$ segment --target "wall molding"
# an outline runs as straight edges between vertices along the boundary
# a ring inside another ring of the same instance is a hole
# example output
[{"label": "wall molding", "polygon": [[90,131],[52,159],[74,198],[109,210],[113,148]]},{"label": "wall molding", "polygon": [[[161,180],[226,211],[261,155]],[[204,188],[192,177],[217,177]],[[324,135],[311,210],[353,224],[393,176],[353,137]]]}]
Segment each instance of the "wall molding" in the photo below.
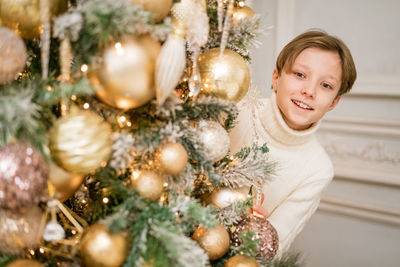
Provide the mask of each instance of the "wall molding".
[{"label": "wall molding", "polygon": [[339,214],[380,223],[388,224],[400,227],[400,211],[398,210],[363,203],[359,203],[351,201],[329,197],[322,197],[318,210],[326,212]]},{"label": "wall molding", "polygon": [[355,83],[354,88],[350,91],[349,96],[362,96],[381,97],[386,98],[390,97],[400,98],[400,78],[397,76],[377,75],[367,77],[359,77]]}]

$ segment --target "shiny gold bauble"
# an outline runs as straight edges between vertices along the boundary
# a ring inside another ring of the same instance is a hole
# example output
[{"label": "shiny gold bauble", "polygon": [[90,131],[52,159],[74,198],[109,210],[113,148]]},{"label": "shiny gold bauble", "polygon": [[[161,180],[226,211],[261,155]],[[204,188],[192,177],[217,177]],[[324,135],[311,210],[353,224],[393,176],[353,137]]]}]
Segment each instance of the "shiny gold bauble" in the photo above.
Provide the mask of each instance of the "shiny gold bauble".
[{"label": "shiny gold bauble", "polygon": [[25,210],[20,209],[18,212],[5,209],[0,209],[0,253],[11,254],[17,255],[25,253],[27,248],[33,249],[37,248],[39,245],[41,237],[40,226],[43,214],[40,208],[36,206],[31,206]]},{"label": "shiny gold bauble", "polygon": [[251,8],[247,6],[243,6],[243,7],[238,6],[233,8],[233,16],[232,14],[233,21],[240,21],[244,19],[251,19],[253,16],[254,18],[255,13]]},{"label": "shiny gold bauble", "polygon": [[237,255],[235,256],[230,258],[224,265],[224,267],[260,267],[259,263],[256,260],[249,256],[245,255]]},{"label": "shiny gold bauble", "polygon": [[209,200],[208,202],[213,205],[220,209],[222,209],[234,203],[244,201],[246,200],[246,194],[238,189],[222,188],[218,190],[216,190],[210,195]]},{"label": "shiny gold bauble", "polygon": [[45,265],[39,262],[34,260],[22,259],[18,259],[6,265],[6,267],[45,267]]},{"label": "shiny gold bauble", "polygon": [[110,156],[112,148],[111,129],[109,125],[100,117],[95,113],[88,111],[81,111],[77,109],[71,109],[70,114],[56,121],[50,132],[50,141],[49,146],[52,157],[57,164],[69,172],[75,173],[86,174],[102,165],[105,165]]},{"label": "shiny gold bauble", "polygon": [[239,54],[229,49],[225,49],[221,59],[220,56],[220,48],[215,48],[207,51],[199,56],[198,63],[202,84],[202,89],[204,92],[213,94],[218,97],[224,99],[237,102],[241,100],[247,93],[250,83],[250,73],[248,65]]},{"label": "shiny gold bauble", "polygon": [[[40,18],[40,0],[0,0],[0,15],[3,25],[9,27],[19,35],[24,38],[28,39],[39,38],[42,31],[42,24]],[[68,0],[50,0],[50,12],[51,16],[60,14],[67,10],[68,4]]]},{"label": "shiny gold bauble", "polygon": [[208,256],[210,260],[214,260],[220,258],[228,251],[230,242],[230,238],[228,233],[222,225],[219,225],[216,227],[208,230],[201,226],[197,228],[193,234],[192,238],[198,242],[200,246],[204,249]]},{"label": "shiny gold bauble", "polygon": [[142,6],[143,10],[153,13],[155,15],[154,20],[156,23],[160,21],[165,17],[167,16],[172,6],[173,2],[173,0],[130,0],[132,4],[137,4]]},{"label": "shiny gold bauble", "polygon": [[88,73],[92,83],[96,88],[95,95],[102,101],[111,106],[122,109],[127,109],[136,108],[143,105],[151,100],[155,96],[154,79],[154,72],[156,60],[161,47],[158,42],[146,35],[138,39],[134,39],[129,37],[124,37],[122,43],[117,43],[105,49],[102,56],[103,60],[99,66],[93,66],[94,70]]},{"label": "shiny gold bauble", "polygon": [[17,35],[9,29],[5,27],[0,27],[0,85],[3,85],[12,81],[17,77],[19,73],[23,70],[26,63],[27,55],[26,48],[22,38]]},{"label": "shiny gold bauble", "polygon": [[79,250],[80,256],[87,267],[93,267],[97,266],[106,267],[116,267],[122,265],[127,255],[128,247],[128,241],[126,237],[121,233],[111,233],[103,224],[96,223],[88,228],[82,238]]},{"label": "shiny gold bauble", "polygon": [[154,201],[159,199],[163,191],[164,179],[156,173],[152,171],[144,170],[133,174],[131,180],[131,188],[138,192],[140,196],[151,201]]},{"label": "shiny gold bauble", "polygon": [[167,174],[174,175],[178,174],[185,169],[188,161],[188,155],[186,150],[182,144],[178,143],[167,143],[158,148],[155,154],[155,160],[157,165],[163,173]]},{"label": "shiny gold bauble", "polygon": [[79,188],[83,181],[85,176],[83,174],[73,173],[68,172],[63,169],[59,167],[54,163],[50,163],[49,168],[49,179],[54,187],[55,191],[55,197],[62,202],[66,200]]}]

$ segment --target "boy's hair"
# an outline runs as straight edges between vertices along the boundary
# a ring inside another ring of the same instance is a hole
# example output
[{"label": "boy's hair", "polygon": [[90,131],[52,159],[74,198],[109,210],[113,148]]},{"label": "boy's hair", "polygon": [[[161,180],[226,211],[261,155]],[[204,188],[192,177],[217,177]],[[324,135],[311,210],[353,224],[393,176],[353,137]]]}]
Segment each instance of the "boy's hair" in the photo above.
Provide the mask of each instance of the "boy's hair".
[{"label": "boy's hair", "polygon": [[287,71],[291,69],[296,58],[304,49],[313,47],[325,50],[337,52],[341,59],[342,70],[341,85],[338,94],[338,96],[342,95],[350,91],[356,79],[357,74],[354,62],[350,51],[346,45],[338,38],[320,30],[310,30],[296,37],[283,48],[278,57],[276,62],[276,66],[279,76],[283,70]]}]

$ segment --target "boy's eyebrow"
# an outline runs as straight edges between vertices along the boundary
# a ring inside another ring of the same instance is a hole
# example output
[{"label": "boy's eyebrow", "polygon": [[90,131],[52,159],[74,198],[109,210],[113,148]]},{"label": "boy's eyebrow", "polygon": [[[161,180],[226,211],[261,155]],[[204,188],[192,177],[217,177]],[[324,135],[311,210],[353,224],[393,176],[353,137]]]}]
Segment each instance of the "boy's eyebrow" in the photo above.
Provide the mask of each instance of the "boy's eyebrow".
[{"label": "boy's eyebrow", "polygon": [[[299,63],[293,63],[291,69],[292,72],[294,67],[299,67],[303,68],[307,70],[309,70],[309,67],[306,65]],[[325,78],[332,79],[336,82],[339,83],[340,81],[340,79],[338,79],[334,76],[329,74],[325,76],[327,77]]]}]

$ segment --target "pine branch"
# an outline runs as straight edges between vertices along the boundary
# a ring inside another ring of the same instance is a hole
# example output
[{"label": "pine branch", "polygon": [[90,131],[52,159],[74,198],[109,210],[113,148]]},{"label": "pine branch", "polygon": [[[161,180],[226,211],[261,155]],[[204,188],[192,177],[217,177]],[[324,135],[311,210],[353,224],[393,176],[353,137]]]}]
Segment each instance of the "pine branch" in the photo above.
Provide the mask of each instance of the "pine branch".
[{"label": "pine branch", "polygon": [[219,210],[218,215],[220,223],[226,227],[224,228],[228,228],[235,224],[239,223],[243,218],[244,215],[248,214],[249,208],[250,207],[252,207],[252,200],[253,199],[249,198],[245,201],[241,201],[233,203],[227,207],[223,208],[224,209]]}]

